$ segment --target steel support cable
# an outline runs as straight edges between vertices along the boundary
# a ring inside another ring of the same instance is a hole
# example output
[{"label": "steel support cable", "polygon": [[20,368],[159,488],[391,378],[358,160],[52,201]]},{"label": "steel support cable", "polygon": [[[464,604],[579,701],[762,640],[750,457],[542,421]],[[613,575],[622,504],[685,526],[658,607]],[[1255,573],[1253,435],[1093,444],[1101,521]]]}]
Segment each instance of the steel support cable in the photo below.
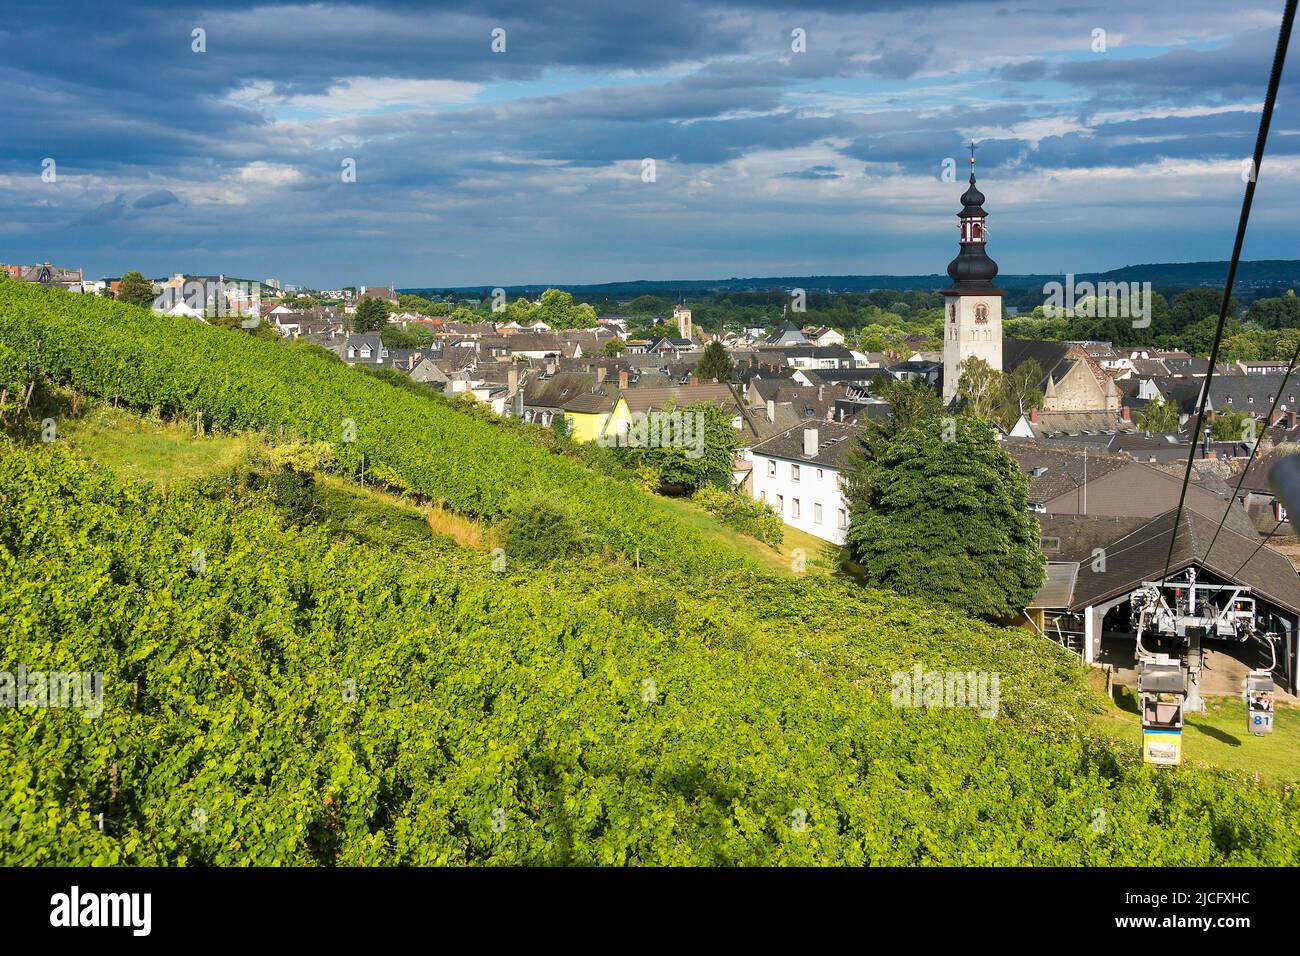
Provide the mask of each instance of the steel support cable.
[{"label": "steel support cable", "polygon": [[1197,442],[1201,433],[1226,319],[1254,196],[1285,61],[1298,0],[1287,0],[1284,11],[1253,155],[1251,173],[1245,189],[1222,301],[1209,360],[1209,365],[1198,408],[1195,428],[1191,435],[1191,444],[1161,583],[1166,581],[1173,556],[1180,522],[1197,450]]}]

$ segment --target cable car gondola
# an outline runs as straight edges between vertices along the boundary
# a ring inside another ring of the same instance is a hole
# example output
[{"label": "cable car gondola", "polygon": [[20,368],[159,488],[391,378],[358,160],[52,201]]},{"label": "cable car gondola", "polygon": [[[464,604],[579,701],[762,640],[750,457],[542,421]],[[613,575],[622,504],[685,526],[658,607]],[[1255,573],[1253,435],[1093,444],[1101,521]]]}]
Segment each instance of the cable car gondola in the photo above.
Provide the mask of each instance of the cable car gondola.
[{"label": "cable car gondola", "polygon": [[1179,766],[1182,760],[1181,744],[1184,706],[1187,694],[1187,675],[1181,661],[1162,654],[1145,656],[1139,663],[1138,692],[1142,723],[1144,763],[1160,766]]}]

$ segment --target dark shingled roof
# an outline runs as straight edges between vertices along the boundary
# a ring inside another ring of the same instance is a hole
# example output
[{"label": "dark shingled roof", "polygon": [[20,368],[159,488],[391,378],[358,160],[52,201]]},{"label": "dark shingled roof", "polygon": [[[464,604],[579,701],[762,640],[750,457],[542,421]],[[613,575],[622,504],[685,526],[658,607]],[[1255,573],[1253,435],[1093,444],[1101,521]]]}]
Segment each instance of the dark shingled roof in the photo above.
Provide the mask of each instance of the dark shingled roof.
[{"label": "dark shingled roof", "polygon": [[564,403],[563,407],[565,411],[576,413],[599,414],[611,412],[614,408],[615,398],[602,393],[593,393],[587,392],[575,396]]},{"label": "dark shingled roof", "polygon": [[1148,523],[1151,519],[1144,517],[1052,514],[1037,514],[1041,530],[1040,545],[1049,561],[1077,562],[1091,560],[1094,549],[1105,548]]},{"label": "dark shingled roof", "polygon": [[1026,609],[1047,608],[1066,608],[1070,606],[1079,570],[1079,562],[1047,562],[1044,582]]},{"label": "dark shingled roof", "polygon": [[561,372],[551,377],[543,378],[530,377],[524,386],[524,404],[529,407],[558,409],[565,407],[565,403],[583,393],[589,393],[596,384],[596,375],[577,372]]},{"label": "dark shingled roof", "polygon": [[1031,360],[1037,361],[1043,372],[1043,377],[1035,386],[1042,388],[1048,376],[1061,377],[1052,375],[1065,360],[1072,346],[1064,342],[1006,338],[1003,342],[1003,372],[1009,372],[1025,362]]},{"label": "dark shingled roof", "polygon": [[621,392],[630,413],[659,411],[671,402],[678,409],[702,402],[725,408],[737,406],[735,396],[726,384],[701,384],[695,385],[637,388],[630,388]]},{"label": "dark shingled roof", "polygon": [[1029,499],[1034,502],[1046,502],[1073,491],[1083,484],[1086,476],[1088,481],[1093,481],[1113,471],[1133,465],[1134,460],[1125,455],[1089,454],[1085,457],[1083,451],[1068,447],[1047,447],[1031,440],[1008,439],[1004,443],[1005,449],[1016,461],[1022,473],[1030,478]]},{"label": "dark shingled roof", "polygon": [[[1173,559],[1169,566],[1170,575],[1194,564],[1227,582],[1248,586],[1254,594],[1291,613],[1300,613],[1300,582],[1289,560],[1279,552],[1267,546],[1259,548],[1259,536],[1247,537],[1226,527],[1215,537],[1218,520],[1204,517],[1193,510],[1184,509],[1174,537]],[[1092,562],[1081,563],[1071,608],[1076,610],[1121,596],[1146,581],[1159,579],[1164,572],[1176,511],[1171,509],[1106,548],[1105,571],[1094,571]]]},{"label": "dark shingled roof", "polygon": [[[811,421],[791,428],[755,445],[753,449],[753,454],[838,468],[844,467],[848,453],[856,444],[856,439],[864,432],[861,426],[836,422]],[[803,450],[804,432],[805,428],[816,428],[818,435],[818,451],[815,457],[806,456]]]}]

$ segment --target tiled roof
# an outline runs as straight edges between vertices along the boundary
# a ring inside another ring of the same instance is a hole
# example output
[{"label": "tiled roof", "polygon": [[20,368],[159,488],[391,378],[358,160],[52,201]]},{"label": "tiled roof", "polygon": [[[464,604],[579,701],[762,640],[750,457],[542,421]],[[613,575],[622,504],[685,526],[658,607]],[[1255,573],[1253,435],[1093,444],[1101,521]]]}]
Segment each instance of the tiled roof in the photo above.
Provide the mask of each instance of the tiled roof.
[{"label": "tiled roof", "polygon": [[647,412],[659,410],[671,402],[679,409],[702,401],[719,406],[736,406],[735,398],[727,384],[702,384],[697,385],[638,388],[630,388],[621,392],[630,412]]}]

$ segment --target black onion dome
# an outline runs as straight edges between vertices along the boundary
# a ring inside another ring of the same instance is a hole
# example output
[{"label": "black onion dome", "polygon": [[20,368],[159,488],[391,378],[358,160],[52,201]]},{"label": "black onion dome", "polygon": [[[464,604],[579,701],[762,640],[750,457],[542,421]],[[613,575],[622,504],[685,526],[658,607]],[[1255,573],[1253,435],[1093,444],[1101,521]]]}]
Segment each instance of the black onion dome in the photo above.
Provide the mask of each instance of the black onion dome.
[{"label": "black onion dome", "polygon": [[963,208],[959,215],[964,216],[978,215],[982,216],[987,215],[982,207],[986,197],[976,186],[973,172],[969,182],[969,187],[961,198]]},{"label": "black onion dome", "polygon": [[[949,291],[956,292],[985,292],[993,290],[992,281],[998,274],[998,265],[987,255],[984,242],[963,242],[959,254],[948,264],[947,273],[954,282]],[[963,219],[977,218],[983,220],[987,215],[983,207],[985,196],[976,186],[974,173],[972,171],[968,188],[962,196],[963,208],[959,215]]]},{"label": "black onion dome", "polygon": [[998,266],[981,247],[973,251],[964,250],[947,266],[947,273],[957,286],[988,285],[998,274]]}]

